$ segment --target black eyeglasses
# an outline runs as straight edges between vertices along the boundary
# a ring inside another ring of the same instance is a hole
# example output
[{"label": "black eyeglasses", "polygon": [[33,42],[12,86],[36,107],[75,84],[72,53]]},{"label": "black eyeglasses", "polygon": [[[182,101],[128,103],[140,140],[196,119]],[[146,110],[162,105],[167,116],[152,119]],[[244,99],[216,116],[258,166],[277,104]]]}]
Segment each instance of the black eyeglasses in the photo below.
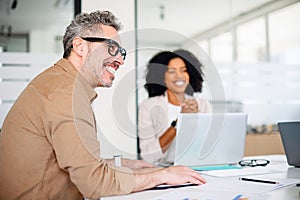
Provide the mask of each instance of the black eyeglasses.
[{"label": "black eyeglasses", "polygon": [[246,160],[243,160],[239,161],[239,164],[242,166],[256,167],[257,166],[265,166],[269,164],[270,162],[269,160],[263,159],[250,159]]},{"label": "black eyeglasses", "polygon": [[90,37],[80,37],[84,40],[91,42],[107,42],[108,44],[108,53],[112,56],[117,56],[119,52],[120,53],[123,59],[124,61],[126,57],[126,50],[119,45],[119,43],[118,43],[114,40],[106,38]]}]

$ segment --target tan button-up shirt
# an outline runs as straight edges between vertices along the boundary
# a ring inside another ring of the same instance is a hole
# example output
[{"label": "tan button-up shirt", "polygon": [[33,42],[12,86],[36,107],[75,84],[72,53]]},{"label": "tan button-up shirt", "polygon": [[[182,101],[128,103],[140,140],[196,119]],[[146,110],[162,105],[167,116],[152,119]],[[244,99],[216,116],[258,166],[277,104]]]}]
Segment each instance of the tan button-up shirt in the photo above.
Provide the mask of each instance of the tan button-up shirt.
[{"label": "tan button-up shirt", "polygon": [[85,198],[96,199],[102,196],[130,193],[134,186],[134,175],[130,169],[114,169],[108,166],[105,160],[100,158],[100,147],[96,137],[96,126],[91,104],[97,95],[94,90],[67,59],[62,59],[53,66],[41,73],[29,84],[18,98],[5,119],[0,136],[0,199],[35,199],[72,200]]}]

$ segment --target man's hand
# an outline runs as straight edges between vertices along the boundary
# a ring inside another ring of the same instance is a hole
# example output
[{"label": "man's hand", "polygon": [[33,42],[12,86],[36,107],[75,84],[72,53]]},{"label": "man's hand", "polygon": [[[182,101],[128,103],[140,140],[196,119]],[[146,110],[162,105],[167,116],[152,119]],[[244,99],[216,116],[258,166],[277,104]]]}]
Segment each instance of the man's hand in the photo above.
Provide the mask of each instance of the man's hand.
[{"label": "man's hand", "polygon": [[183,166],[170,166],[172,167],[164,168],[157,168],[150,170],[148,167],[148,170],[143,172],[144,171],[136,172],[135,175],[135,181],[136,183],[133,191],[135,192],[151,188],[161,184],[176,185],[184,184],[188,183],[200,185],[201,185],[207,182],[206,181],[200,174],[193,170],[187,167]]},{"label": "man's hand", "polygon": [[206,180],[197,172],[187,167],[183,166],[170,166],[172,167],[164,168],[166,174],[162,177],[167,181],[164,181],[165,184],[172,185],[176,185],[188,183],[192,183],[200,185],[206,183]]},{"label": "man's hand", "polygon": [[185,113],[197,113],[199,110],[197,101],[193,98],[188,98],[190,99],[185,99],[181,106],[182,107],[182,111],[180,112]]}]

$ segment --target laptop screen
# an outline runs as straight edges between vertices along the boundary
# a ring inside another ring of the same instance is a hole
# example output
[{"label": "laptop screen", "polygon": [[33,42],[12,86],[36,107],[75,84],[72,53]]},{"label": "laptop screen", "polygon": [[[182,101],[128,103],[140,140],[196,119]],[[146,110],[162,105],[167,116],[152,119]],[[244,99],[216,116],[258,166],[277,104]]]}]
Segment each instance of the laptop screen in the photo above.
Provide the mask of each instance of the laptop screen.
[{"label": "laptop screen", "polygon": [[226,164],[235,164],[243,158],[244,152],[245,141],[247,121],[247,114],[243,113],[228,113],[214,114],[202,113],[188,114],[184,113],[179,115],[178,120],[178,125],[176,137],[175,158],[175,165],[179,164],[189,166],[219,165]]},{"label": "laptop screen", "polygon": [[292,122],[279,122],[278,125],[282,141],[286,155],[287,159],[289,165],[293,166],[300,167],[300,144],[299,146],[300,138],[300,121],[296,122],[296,121]]}]

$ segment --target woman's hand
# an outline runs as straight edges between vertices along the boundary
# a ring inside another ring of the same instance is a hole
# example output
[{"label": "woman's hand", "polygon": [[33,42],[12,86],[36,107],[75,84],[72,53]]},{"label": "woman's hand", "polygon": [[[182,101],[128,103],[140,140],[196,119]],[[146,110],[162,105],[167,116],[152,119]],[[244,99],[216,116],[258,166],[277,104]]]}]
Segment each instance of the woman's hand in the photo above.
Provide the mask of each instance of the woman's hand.
[{"label": "woman's hand", "polygon": [[190,99],[185,99],[181,106],[182,108],[181,113],[195,113],[199,112],[198,104],[196,100],[193,98],[188,98]]}]

